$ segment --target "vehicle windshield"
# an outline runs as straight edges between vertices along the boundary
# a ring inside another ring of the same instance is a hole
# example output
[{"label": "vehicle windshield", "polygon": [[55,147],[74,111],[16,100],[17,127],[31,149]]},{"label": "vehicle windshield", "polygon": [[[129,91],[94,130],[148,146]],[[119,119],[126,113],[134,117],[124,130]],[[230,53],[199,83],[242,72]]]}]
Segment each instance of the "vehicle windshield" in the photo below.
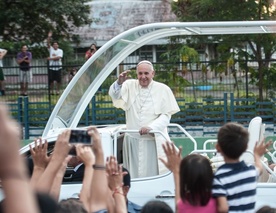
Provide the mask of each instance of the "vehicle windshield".
[{"label": "vehicle windshield", "polygon": [[130,42],[130,39],[135,40],[139,34],[135,35],[129,36],[117,42],[106,50],[100,56],[95,59],[91,57],[93,63],[86,62],[78,72],[77,80],[68,85],[71,87],[70,90],[65,90],[67,94],[56,116],[60,119],[65,123],[66,127],[70,126],[74,117],[81,111],[83,111],[83,105],[85,105],[84,108],[89,104],[89,102],[95,94],[100,86],[109,75],[116,67],[118,64],[113,63],[114,66],[112,68],[112,59],[126,47],[127,43],[122,40],[126,39]]}]

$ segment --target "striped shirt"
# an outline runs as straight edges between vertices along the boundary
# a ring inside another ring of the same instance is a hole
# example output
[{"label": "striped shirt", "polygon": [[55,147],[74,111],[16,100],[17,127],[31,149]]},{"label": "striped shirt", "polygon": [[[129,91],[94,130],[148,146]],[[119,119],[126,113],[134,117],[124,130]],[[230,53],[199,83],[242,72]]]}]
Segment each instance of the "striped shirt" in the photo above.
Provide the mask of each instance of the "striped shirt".
[{"label": "striped shirt", "polygon": [[216,171],[213,183],[213,190],[212,188],[213,197],[226,197],[228,202],[229,209],[229,213],[236,213],[240,212],[255,213],[254,209],[256,200],[256,190],[257,184],[258,170],[254,166],[250,165],[250,166],[246,165],[244,161],[239,162],[231,164],[227,163],[218,168],[218,170]]}]

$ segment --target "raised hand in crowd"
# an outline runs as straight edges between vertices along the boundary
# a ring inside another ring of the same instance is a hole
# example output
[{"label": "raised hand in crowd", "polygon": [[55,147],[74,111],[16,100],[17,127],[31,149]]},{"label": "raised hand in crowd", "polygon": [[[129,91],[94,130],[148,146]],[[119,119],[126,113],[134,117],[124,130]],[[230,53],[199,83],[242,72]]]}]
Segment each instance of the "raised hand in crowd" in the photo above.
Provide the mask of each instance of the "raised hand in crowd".
[{"label": "raised hand in crowd", "polygon": [[36,202],[34,194],[30,185],[29,180],[27,176],[27,169],[23,159],[19,154],[18,150],[20,149],[21,135],[21,131],[17,122],[11,118],[9,113],[8,108],[5,104],[1,103],[0,106],[0,178],[2,182],[2,188],[4,192],[5,196],[2,207],[5,213],[13,213],[17,212],[26,213],[38,213],[38,206]]},{"label": "raised hand in crowd", "polygon": [[126,201],[125,196],[123,190],[123,179],[124,173],[122,169],[122,165],[119,166],[117,162],[117,160],[114,156],[110,156],[107,160],[106,166],[106,170],[108,175],[108,185],[112,193],[112,196],[114,200],[115,212],[118,213],[127,213]]},{"label": "raised hand in crowd", "polygon": [[101,137],[96,127],[90,127],[87,129],[91,139],[91,141],[93,141],[92,149],[94,153],[95,157],[95,163],[93,167],[94,171],[90,189],[89,210],[90,212],[94,212],[107,209],[107,197],[106,197],[108,190],[107,180],[106,176],[104,155],[102,147],[101,138]]},{"label": "raised hand in crowd", "polygon": [[66,157],[62,163],[56,175],[55,176],[52,186],[51,185],[50,195],[57,201],[59,200],[60,192],[63,179],[68,163],[70,160],[72,156],[71,157],[70,155]]},{"label": "raised hand in crowd", "polygon": [[167,159],[163,158],[159,158],[164,165],[173,173],[175,185],[175,202],[176,204],[180,197],[180,182],[179,178],[180,174],[179,173],[180,169],[180,165],[182,158],[181,154],[182,152],[182,147],[179,147],[179,149],[176,148],[174,144],[175,143],[169,142],[167,141],[166,143],[162,144],[163,149],[166,155]]},{"label": "raised hand in crowd", "polygon": [[82,186],[80,194],[80,200],[88,211],[89,208],[89,201],[90,197],[92,180],[93,176],[93,166],[95,163],[95,156],[90,146],[85,146],[81,144],[77,144],[76,146],[76,150],[77,156],[81,159],[85,166],[84,173],[84,177],[82,182]]},{"label": "raised hand in crowd", "polygon": [[271,140],[266,143],[265,144],[265,139],[264,139],[259,143],[256,142],[256,144],[254,148],[254,155],[255,165],[258,170],[259,170],[260,174],[262,173],[263,167],[261,161],[262,156],[267,152],[268,148],[273,142],[272,140]]},{"label": "raised hand in crowd", "polygon": [[71,131],[67,129],[66,129],[59,135],[55,144],[55,147],[50,161],[42,176],[39,179],[36,188],[44,192],[50,192],[52,184],[53,184],[54,180],[56,177],[56,175],[61,168],[62,165],[68,154],[71,147],[71,144],[69,144],[69,140]]},{"label": "raised hand in crowd", "polygon": [[46,140],[43,144],[42,138],[39,138],[34,140],[34,146],[33,148],[30,144],[29,146],[31,155],[32,155],[33,165],[34,163],[33,171],[31,179],[31,184],[34,186],[45,170],[50,160],[50,157],[47,155],[48,143]]}]

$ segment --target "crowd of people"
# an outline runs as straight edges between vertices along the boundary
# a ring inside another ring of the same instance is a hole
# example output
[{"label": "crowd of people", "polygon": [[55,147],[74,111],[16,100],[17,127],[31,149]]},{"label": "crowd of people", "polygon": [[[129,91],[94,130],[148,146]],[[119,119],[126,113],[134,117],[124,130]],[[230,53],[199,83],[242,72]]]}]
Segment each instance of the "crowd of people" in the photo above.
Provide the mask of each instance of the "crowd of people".
[{"label": "crowd of people", "polygon": [[[164,202],[151,200],[142,207],[128,200],[127,195],[131,185],[131,180],[129,171],[119,164],[114,156],[110,156],[105,161],[100,135],[96,127],[89,127],[87,131],[93,142],[93,146],[79,144],[73,145],[69,142],[71,129],[64,130],[57,138],[54,149],[50,156],[48,152],[48,143],[40,138],[35,141],[34,146],[29,145],[33,163],[31,178],[29,178],[25,162],[18,152],[20,141],[20,127],[9,115],[7,105],[0,104],[0,156],[2,160],[0,166],[0,178],[5,197],[0,204],[0,212],[55,212],[59,213],[94,212],[131,212],[151,213],[194,212],[255,212],[254,205],[256,198],[256,189],[257,177],[262,171],[260,159],[270,144],[263,141],[254,148],[255,166],[248,166],[238,160],[239,156],[244,152],[248,139],[248,133],[246,129],[238,124],[228,123],[219,129],[217,149],[224,156],[225,164],[218,169],[214,175],[209,161],[206,157],[199,154],[190,154],[182,159],[182,148],[177,149],[171,141],[167,141],[162,146],[166,156],[159,159],[173,173],[175,185],[175,195],[176,209],[174,210]],[[84,168],[82,172],[83,176],[80,180],[82,185],[78,198],[69,198],[65,200],[59,200],[59,195],[65,171],[71,160],[77,156],[78,160],[75,166],[81,164]],[[273,208],[265,206],[256,212],[276,212]],[[76,156],[68,154],[75,146]]]},{"label": "crowd of people", "polygon": [[[49,53],[49,57],[47,57],[48,67],[48,78],[49,90],[51,95],[58,95],[60,94],[62,79],[62,68],[63,50],[59,48],[59,43],[52,39],[52,32],[49,31],[47,39],[47,46]],[[31,64],[33,59],[32,52],[28,50],[28,46],[24,43],[21,47],[21,51],[18,52],[16,56],[16,61],[19,67],[19,75],[18,75],[20,86],[20,96],[28,96],[28,87],[32,80],[33,76]],[[9,52],[5,49],[0,48],[0,95],[6,95],[5,90],[5,75],[3,71],[3,59],[5,55]],[[96,44],[93,43],[85,53],[84,56],[85,61],[89,59],[97,50]],[[68,81],[70,82],[77,72],[77,67],[73,67],[69,72],[69,76]]]}]

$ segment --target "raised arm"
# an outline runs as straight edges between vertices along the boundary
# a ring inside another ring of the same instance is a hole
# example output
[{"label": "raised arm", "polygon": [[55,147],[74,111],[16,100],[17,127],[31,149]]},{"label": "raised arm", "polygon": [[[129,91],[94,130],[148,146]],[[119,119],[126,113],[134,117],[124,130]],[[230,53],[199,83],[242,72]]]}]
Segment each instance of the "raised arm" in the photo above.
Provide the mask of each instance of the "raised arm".
[{"label": "raised arm", "polygon": [[95,156],[91,148],[91,147],[81,145],[83,144],[78,144],[76,147],[77,156],[81,159],[84,164],[85,168],[84,173],[84,177],[82,182],[82,186],[80,194],[80,200],[88,211],[89,209],[89,204],[91,189],[92,180],[93,176],[93,166],[95,163]]},{"label": "raised arm", "polygon": [[260,142],[262,143],[256,143],[255,147],[254,148],[254,155],[255,165],[259,172],[259,176],[262,172],[263,168],[261,161],[262,156],[266,153],[268,148],[272,143],[272,141],[271,140],[266,143],[265,144],[265,139],[264,139]]},{"label": "raised arm", "polygon": [[10,116],[6,105],[0,103],[0,178],[2,181],[2,186],[5,196],[3,208],[3,212],[8,213],[13,213],[17,212],[26,213],[37,213],[38,209],[34,194],[30,185],[29,180],[27,177],[27,169],[23,159],[19,154],[20,142],[20,127]]},{"label": "raised arm", "polygon": [[118,213],[127,213],[126,201],[122,186],[123,186],[123,176],[124,174],[122,170],[122,165],[119,166],[117,160],[114,156],[110,156],[107,161],[106,168],[107,166],[108,181],[108,185],[111,191],[112,191],[112,195],[115,203],[115,212]]},{"label": "raised arm", "polygon": [[119,76],[117,80],[110,86],[109,91],[109,95],[110,95],[112,99],[117,99],[121,98],[121,94],[120,93],[121,87],[123,83],[124,82],[129,78],[128,75],[128,74],[130,71],[131,70],[127,70],[123,72],[119,75]]},{"label": "raised arm", "polygon": [[166,143],[162,144],[163,149],[166,155],[167,159],[161,158],[160,159],[163,164],[173,173],[175,186],[175,200],[176,210],[177,208],[177,203],[180,198],[180,176],[179,171],[180,173],[180,163],[182,158],[181,155],[182,151],[182,147],[180,147],[178,151],[175,146],[172,142],[168,142],[168,140]]},{"label": "raised arm", "polygon": [[37,184],[37,188],[42,191],[45,192],[50,192],[51,187],[58,172],[61,167],[61,166],[65,159],[68,155],[71,145],[69,144],[70,130],[67,129],[60,134],[57,139],[53,153],[50,161],[48,165],[43,174],[39,180]]},{"label": "raised arm", "polygon": [[52,35],[52,32],[50,31],[49,31],[47,39],[47,46],[49,50],[51,46]]},{"label": "raised arm", "polygon": [[36,186],[36,184],[39,179],[44,172],[50,160],[50,159],[47,155],[48,142],[46,140],[44,144],[41,138],[34,140],[35,144],[35,145],[33,148],[30,144],[29,146],[30,148],[30,152],[32,156],[34,167],[33,166],[33,171],[31,179],[31,185]]},{"label": "raised arm", "polygon": [[70,155],[66,157],[62,163],[61,167],[60,168],[55,176],[53,183],[51,187],[50,194],[56,201],[58,201],[60,196],[60,191],[63,179],[67,166],[67,165],[70,160],[72,156],[70,156]]},{"label": "raised arm", "polygon": [[101,137],[96,127],[89,127],[88,129],[88,133],[93,139],[93,146],[92,146],[95,157],[95,163],[93,167],[94,169],[93,177],[90,190],[91,190],[90,197],[90,206],[89,210],[92,212],[98,211],[103,209],[107,209],[107,199],[106,195],[108,191],[107,179],[106,174],[105,167],[105,163],[103,150],[102,148]]}]

